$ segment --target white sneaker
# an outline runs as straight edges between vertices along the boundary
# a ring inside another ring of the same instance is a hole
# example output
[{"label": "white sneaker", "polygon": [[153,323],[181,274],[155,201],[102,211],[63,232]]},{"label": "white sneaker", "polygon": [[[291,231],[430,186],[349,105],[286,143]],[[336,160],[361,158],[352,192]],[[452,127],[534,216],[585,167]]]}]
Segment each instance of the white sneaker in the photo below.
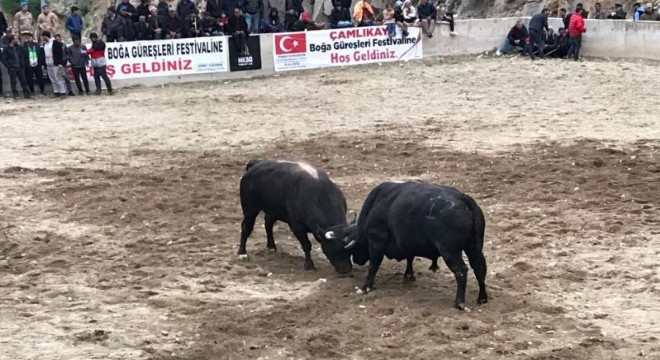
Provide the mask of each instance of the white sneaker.
[{"label": "white sneaker", "polygon": [[502,54],[500,50],[497,50],[495,54],[497,56],[501,56]]}]

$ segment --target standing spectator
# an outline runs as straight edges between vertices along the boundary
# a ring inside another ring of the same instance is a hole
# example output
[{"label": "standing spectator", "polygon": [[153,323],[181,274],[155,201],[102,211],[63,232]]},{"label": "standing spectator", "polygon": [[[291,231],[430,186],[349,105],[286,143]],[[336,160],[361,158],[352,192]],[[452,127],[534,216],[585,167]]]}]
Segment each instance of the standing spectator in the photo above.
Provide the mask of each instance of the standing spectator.
[{"label": "standing spectator", "polygon": [[32,14],[28,10],[28,5],[26,1],[20,2],[20,11],[14,15],[14,24],[13,29],[15,34],[22,36],[29,34],[34,34],[34,20]]},{"label": "standing spectator", "polygon": [[535,46],[538,46],[539,57],[544,58],[544,49],[545,45],[544,38],[544,33],[549,30],[548,21],[548,17],[549,9],[543,8],[542,12],[533,16],[529,24],[529,34],[530,42],[529,40],[528,50],[531,60],[535,60],[534,51]]},{"label": "standing spectator", "polygon": [[607,19],[607,15],[605,11],[603,9],[602,11],[602,6],[600,2],[596,2],[594,6],[594,11],[592,15],[592,19],[602,20]]},{"label": "standing spectator", "polygon": [[559,8],[559,17],[561,17],[565,29],[568,29],[569,24],[570,20],[570,16],[573,14],[567,14],[567,10],[565,8],[561,8],[560,10]]},{"label": "standing spectator", "polygon": [[90,62],[94,72],[94,77],[96,89],[95,95],[101,95],[101,78],[104,80],[108,94],[113,95],[112,85],[107,73],[107,62],[105,56],[106,43],[99,39],[97,33],[90,33],[90,39],[92,42],[91,48],[86,51],[90,57]]},{"label": "standing spectator", "polygon": [[513,46],[522,48],[524,53],[526,50],[525,38],[527,38],[529,34],[527,29],[519,18],[511,29],[506,38],[501,49],[496,52],[496,55],[499,56],[503,54],[507,54],[511,47]]},{"label": "standing spectator", "polygon": [[135,18],[139,19],[140,15],[145,17],[145,19],[149,17],[150,13],[150,0],[141,0],[141,2],[138,6],[137,5]]},{"label": "standing spectator", "polygon": [[584,7],[582,3],[578,3],[576,6],[576,8],[575,12],[580,14],[583,19],[588,19],[589,12],[588,11],[584,9]]},{"label": "standing spectator", "polygon": [[153,34],[155,40],[159,40],[163,39],[165,34],[164,27],[164,22],[162,18],[159,14],[157,8],[152,6],[150,9],[151,13],[148,18],[148,22]]},{"label": "standing spectator", "polygon": [[44,31],[42,34],[42,39],[45,44],[44,47],[45,57],[48,75],[51,81],[53,89],[53,96],[57,98],[67,96],[66,87],[64,79],[65,71],[63,44],[52,38],[50,32]]},{"label": "standing spectator", "polygon": [[63,55],[64,67],[64,73],[63,77],[68,96],[75,96],[75,94],[73,93],[68,70],[68,64],[70,61],[70,53],[69,49],[62,40],[61,34],[55,34],[55,40],[62,44]]},{"label": "standing spectator", "polygon": [[570,46],[568,55],[573,57],[575,61],[579,61],[579,55],[581,47],[582,35],[586,30],[583,19],[580,12],[577,8],[576,11],[571,17],[570,23],[568,29]]},{"label": "standing spectator", "polygon": [[654,12],[653,5],[652,3],[647,3],[645,6],[645,13],[640,16],[640,20],[643,21],[660,21],[660,14]]},{"label": "standing spectator", "polygon": [[334,29],[352,27],[353,25],[351,18],[350,12],[348,8],[344,8],[342,2],[338,0],[336,0],[334,5],[335,5],[329,17],[329,28]]},{"label": "standing spectator", "polygon": [[233,15],[229,18],[228,25],[228,32],[233,38],[236,43],[237,48],[242,56],[246,56],[250,54],[247,46],[247,42],[248,26],[245,18],[242,14],[240,8],[235,8]]},{"label": "standing spectator", "polygon": [[[269,12],[266,21],[264,25],[265,32],[274,33],[283,32],[283,27],[280,21],[279,14],[278,10],[274,7],[272,7]],[[349,22],[350,20],[350,13],[349,15]]]},{"label": "standing spectator", "polygon": [[436,8],[427,0],[420,0],[417,10],[419,20],[422,28],[424,32],[428,38],[432,38],[432,34],[434,29],[437,13]]},{"label": "standing spectator", "polygon": [[641,3],[635,3],[633,6],[633,16],[634,22],[636,22],[640,21],[640,17],[645,13],[645,11],[644,7],[641,6]]},{"label": "standing spectator", "polygon": [[4,13],[1,10],[0,13],[0,36],[4,35],[7,30],[8,26]]},{"label": "standing spectator", "polygon": [[47,3],[42,6],[42,13],[38,16],[37,20],[37,24],[39,32],[48,31],[52,34],[56,34],[58,32],[59,24],[59,20],[56,14],[51,11],[50,7]]},{"label": "standing spectator", "polygon": [[25,77],[25,69],[28,65],[26,61],[24,50],[19,44],[17,37],[11,34],[8,40],[9,42],[7,47],[2,51],[1,60],[7,69],[9,74],[12,93],[14,99],[18,99],[17,78],[20,82],[23,94],[26,99],[30,98],[30,94],[28,88]]},{"label": "standing spectator", "polygon": [[179,18],[184,20],[188,18],[188,16],[196,11],[196,7],[194,3],[190,0],[180,0],[180,1],[176,9],[177,15]]},{"label": "standing spectator", "polygon": [[177,39],[182,38],[184,33],[185,27],[184,21],[177,16],[175,7],[171,5],[168,16],[164,22],[164,26],[166,31],[165,34],[166,39]]},{"label": "standing spectator", "polygon": [[382,13],[382,24],[386,26],[388,33],[388,37],[391,39],[396,36],[396,26],[397,28],[396,22],[394,18],[394,9],[391,3],[388,3],[385,9]]},{"label": "standing spectator", "polygon": [[139,41],[143,41],[154,40],[154,32],[149,23],[147,23],[145,16],[139,16],[138,20],[139,21],[133,24],[135,37],[135,40]]},{"label": "standing spectator", "polygon": [[627,15],[627,12],[623,10],[623,6],[620,4],[615,4],[614,6],[614,10],[609,16],[608,14],[608,19],[625,20]]},{"label": "standing spectator", "polygon": [[353,10],[353,16],[354,20],[358,27],[368,26],[372,26],[374,22],[375,16],[374,10],[371,5],[371,0],[359,0],[355,5]]},{"label": "standing spectator", "polygon": [[162,19],[163,18],[166,18],[168,15],[170,6],[169,5],[167,1],[168,0],[159,0],[157,7],[159,17],[160,15]]},{"label": "standing spectator", "polygon": [[85,90],[84,94],[88,95],[90,94],[89,85],[87,77],[87,65],[89,61],[89,57],[87,53],[87,49],[85,45],[81,44],[81,39],[77,37],[73,39],[73,44],[69,47],[70,61],[75,81],[79,95],[83,95],[83,84]]},{"label": "standing spectator", "polygon": [[105,35],[108,42],[123,41],[123,30],[125,22],[124,18],[116,14],[115,10],[112,6],[107,9],[107,15],[102,22],[101,31]]},{"label": "standing spectator", "polygon": [[248,29],[249,33],[254,34],[259,33],[259,28],[260,18],[263,11],[263,0],[243,0],[243,11],[246,21],[248,25]]},{"label": "standing spectator", "polygon": [[[285,31],[289,32],[293,31],[293,26],[298,20],[300,16],[304,11],[302,4],[302,0],[285,0],[285,4],[284,27]],[[350,8],[350,2],[349,7],[343,6],[343,8],[348,9]]]},{"label": "standing spectator", "polygon": [[454,19],[453,12],[449,11],[448,7],[446,4],[445,0],[440,0],[436,6],[437,14],[437,22],[448,22],[450,27],[450,36],[456,36]]},{"label": "standing spectator", "polygon": [[84,25],[83,19],[81,15],[80,9],[76,6],[71,6],[71,14],[67,17],[66,21],[65,26],[70,32],[72,39],[76,37],[81,38],[82,32]]},{"label": "standing spectator", "polygon": [[207,0],[206,7],[206,15],[213,17],[214,19],[218,19],[223,13],[227,15],[224,8],[225,4],[224,0]]},{"label": "standing spectator", "polygon": [[123,0],[117,5],[116,9],[116,13],[125,19],[126,22],[130,23],[134,21],[135,19],[134,17],[136,13],[136,9],[130,2],[130,0]]},{"label": "standing spectator", "polygon": [[27,83],[31,93],[35,95],[35,90],[34,86],[36,81],[39,87],[41,95],[44,95],[45,89],[45,84],[43,70],[45,66],[45,56],[43,48],[39,44],[34,41],[34,35],[29,35],[23,45],[24,51],[27,55],[28,60],[27,65],[25,68],[25,75]]}]

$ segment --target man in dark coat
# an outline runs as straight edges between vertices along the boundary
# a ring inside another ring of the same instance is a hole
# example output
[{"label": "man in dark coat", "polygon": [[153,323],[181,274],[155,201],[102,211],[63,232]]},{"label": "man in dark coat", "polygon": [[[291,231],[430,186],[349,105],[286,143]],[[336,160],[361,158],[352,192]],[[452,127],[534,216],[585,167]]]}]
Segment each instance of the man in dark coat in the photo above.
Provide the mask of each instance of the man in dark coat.
[{"label": "man in dark coat", "polygon": [[545,32],[549,30],[548,21],[549,8],[544,8],[541,13],[534,15],[530,21],[529,26],[529,35],[530,41],[528,47],[528,49],[531,60],[535,60],[534,50],[535,46],[538,46],[538,53],[541,58],[544,56],[544,49],[545,45],[544,40],[544,36]]},{"label": "man in dark coat", "polygon": [[240,8],[234,9],[234,13],[230,16],[228,24],[228,34],[231,34],[235,42],[237,47],[242,55],[245,56],[249,54],[249,49],[248,51],[247,44],[248,26],[245,18],[242,14]]},{"label": "man in dark coat", "polygon": [[25,76],[25,67],[28,66],[27,61],[27,57],[24,49],[19,44],[18,40],[14,35],[10,35],[7,48],[3,49],[1,56],[2,63],[4,64],[8,71],[10,79],[11,88],[14,99],[18,98],[19,93],[17,89],[17,78],[20,82],[25,99],[30,98],[30,94],[28,88]]}]

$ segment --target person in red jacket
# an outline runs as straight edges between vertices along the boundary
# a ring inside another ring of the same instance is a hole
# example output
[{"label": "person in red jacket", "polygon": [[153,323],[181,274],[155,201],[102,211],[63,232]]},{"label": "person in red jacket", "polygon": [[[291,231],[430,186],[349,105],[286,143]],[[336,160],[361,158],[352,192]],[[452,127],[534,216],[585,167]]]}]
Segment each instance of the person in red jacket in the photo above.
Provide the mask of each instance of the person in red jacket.
[{"label": "person in red jacket", "polygon": [[586,31],[584,20],[578,8],[570,18],[568,30],[569,36],[569,50],[568,57],[573,56],[574,60],[577,61],[579,60],[579,55],[581,47],[582,38],[582,34]]},{"label": "person in red jacket", "polygon": [[87,51],[90,58],[90,61],[94,71],[94,77],[96,88],[96,95],[101,95],[101,77],[104,81],[109,95],[113,95],[113,92],[111,82],[107,74],[107,62],[105,56],[106,43],[99,39],[98,34],[94,33],[90,33],[90,39],[92,43],[91,47]]}]

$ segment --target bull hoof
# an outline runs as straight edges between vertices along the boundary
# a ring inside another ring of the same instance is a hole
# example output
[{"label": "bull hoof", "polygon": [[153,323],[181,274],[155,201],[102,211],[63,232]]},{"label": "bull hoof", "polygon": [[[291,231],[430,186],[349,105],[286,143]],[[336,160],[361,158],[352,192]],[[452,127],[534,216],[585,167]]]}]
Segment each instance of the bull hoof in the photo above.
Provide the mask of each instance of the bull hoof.
[{"label": "bull hoof", "polygon": [[268,251],[273,253],[277,253],[277,248],[275,247],[268,247]]},{"label": "bull hoof", "polygon": [[246,254],[239,254],[238,257],[239,260],[244,260],[244,261],[248,259],[248,255]]},{"label": "bull hoof", "polygon": [[309,271],[316,270],[316,269],[313,263],[311,262],[305,262],[304,267],[305,270]]},{"label": "bull hoof", "polygon": [[455,308],[459,310],[464,311],[466,308],[464,303],[459,303],[461,304],[455,304],[454,307]]},{"label": "bull hoof", "polygon": [[486,296],[482,297],[479,297],[477,301],[477,303],[481,305],[481,304],[485,304],[488,303],[488,297]]},{"label": "bull hoof", "polygon": [[412,274],[404,274],[403,278],[403,282],[406,283],[411,283],[416,281],[416,277]]},{"label": "bull hoof", "polygon": [[362,288],[356,287],[356,294],[360,295],[369,293],[371,290],[372,289],[368,287],[364,287]]},{"label": "bull hoof", "polygon": [[436,272],[439,270],[439,266],[438,265],[434,263],[435,264],[432,264],[429,268],[429,270],[435,273]]}]

